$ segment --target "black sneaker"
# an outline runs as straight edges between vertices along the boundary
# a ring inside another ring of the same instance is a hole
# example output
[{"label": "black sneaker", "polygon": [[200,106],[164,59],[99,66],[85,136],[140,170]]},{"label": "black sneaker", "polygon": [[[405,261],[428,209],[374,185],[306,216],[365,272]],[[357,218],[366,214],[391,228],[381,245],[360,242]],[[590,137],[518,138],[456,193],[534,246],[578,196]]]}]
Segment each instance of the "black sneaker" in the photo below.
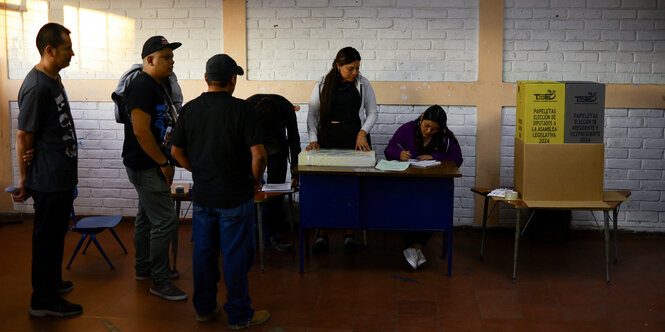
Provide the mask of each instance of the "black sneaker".
[{"label": "black sneaker", "polygon": [[57,291],[57,293],[61,295],[64,294],[65,294],[73,290],[74,288],[73,282],[69,281],[63,281],[59,287]]},{"label": "black sneaker", "polygon": [[345,235],[344,247],[344,251],[347,253],[353,253],[357,252],[357,246],[355,238],[355,236],[351,235],[347,235],[346,237]]},{"label": "black sneaker", "polygon": [[187,299],[187,294],[178,288],[174,285],[169,282],[161,285],[153,285],[150,289],[150,293],[161,298],[172,301],[181,301]]},{"label": "black sneaker", "polygon": [[277,237],[271,237],[270,240],[270,244],[272,249],[279,252],[284,253],[288,253],[292,252],[292,245],[289,243],[279,241],[281,240]]},{"label": "black sneaker", "polygon": [[82,314],[83,310],[82,306],[77,304],[72,303],[64,299],[60,298],[56,303],[50,306],[46,307],[30,307],[29,314],[33,317],[44,317],[48,316],[63,317],[67,317],[74,316]]},{"label": "black sneaker", "polygon": [[[136,280],[138,281],[151,280],[152,278],[150,272],[146,272],[148,273],[144,273],[136,274]],[[171,273],[171,279],[178,279],[180,276],[179,272],[176,270],[172,270]]]},{"label": "black sneaker", "polygon": [[323,253],[327,252],[329,249],[329,241],[327,236],[323,236],[321,237],[317,237],[312,246],[312,252],[316,254]]}]

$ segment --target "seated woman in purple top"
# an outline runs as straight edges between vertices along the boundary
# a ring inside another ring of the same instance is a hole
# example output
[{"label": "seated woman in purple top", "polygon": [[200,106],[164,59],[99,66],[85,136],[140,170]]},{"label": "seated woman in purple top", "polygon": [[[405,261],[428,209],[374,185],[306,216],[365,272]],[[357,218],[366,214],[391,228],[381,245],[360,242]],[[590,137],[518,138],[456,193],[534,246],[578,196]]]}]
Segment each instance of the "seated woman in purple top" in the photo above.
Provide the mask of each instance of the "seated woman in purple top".
[{"label": "seated woman in purple top", "polygon": [[[398,129],[389,142],[384,152],[386,159],[405,161],[409,159],[451,161],[455,163],[458,167],[462,164],[463,160],[459,144],[453,133],[447,127],[447,116],[442,107],[435,105],[430,107],[414,121],[407,122]],[[431,236],[432,232],[424,231],[403,231],[402,235],[406,248],[403,253],[408,263],[415,269],[427,261],[422,250]]]},{"label": "seated woman in purple top", "polygon": [[447,117],[442,107],[435,105],[430,107],[414,121],[407,122],[398,129],[389,142],[384,152],[385,156],[388,160],[400,160],[405,161],[411,158],[415,159],[424,160],[452,161],[459,167],[463,161],[459,144],[453,133],[447,127]]}]

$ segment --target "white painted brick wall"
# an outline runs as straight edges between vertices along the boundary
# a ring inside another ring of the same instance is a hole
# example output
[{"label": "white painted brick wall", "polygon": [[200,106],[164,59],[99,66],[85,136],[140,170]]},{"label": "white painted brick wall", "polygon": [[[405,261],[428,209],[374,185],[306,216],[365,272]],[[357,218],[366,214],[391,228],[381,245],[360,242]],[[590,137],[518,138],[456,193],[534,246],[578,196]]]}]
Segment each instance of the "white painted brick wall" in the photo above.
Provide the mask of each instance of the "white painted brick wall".
[{"label": "white painted brick wall", "polygon": [[101,1],[91,0],[77,1],[78,7],[70,2],[54,2],[48,3],[28,1],[28,11],[22,14],[22,19],[16,12],[8,13],[8,70],[10,79],[22,79],[40,58],[34,45],[37,32],[42,25],[48,22],[49,10],[46,6],[51,6],[51,12],[62,12],[64,25],[72,31],[71,35],[75,54],[69,67],[60,74],[65,79],[116,79],[133,64],[141,62],[140,54],[142,46],[146,39],[154,35],[164,35],[170,42],[177,41],[182,42],[183,46],[175,52],[175,71],[180,79],[197,79],[202,78],[207,58],[222,51],[222,23],[221,0],[186,0]]},{"label": "white painted brick wall", "polygon": [[[346,0],[342,1],[248,1],[247,6],[248,52],[248,79],[279,80],[289,79],[316,80],[326,73],[339,49],[346,46],[354,46],[361,54],[361,73],[370,80],[389,81],[475,81],[477,76],[477,30],[478,26],[477,1],[446,0],[442,1],[417,0],[395,1]],[[441,67],[441,63],[454,61],[456,70],[451,72]],[[298,52],[288,53],[295,48]]]},{"label": "white painted brick wall", "polygon": [[515,0],[505,2],[504,81],[513,82],[520,80],[588,80],[606,83],[645,83],[665,84],[665,73],[661,69],[665,64],[665,23],[665,2],[661,1],[549,0]]},{"label": "white painted brick wall", "polygon": [[[606,109],[605,120],[605,156],[604,189],[609,190],[631,189],[630,201],[622,204],[618,219],[619,228],[642,230],[661,231],[665,230],[665,172],[665,115],[663,110],[647,109]],[[502,114],[501,169],[500,186],[505,187],[513,187],[514,134],[515,130],[515,107],[505,107]],[[598,224],[602,224],[603,217],[602,213],[591,213],[584,211],[573,211],[573,227],[594,227]],[[509,224],[514,223],[515,209],[501,208],[500,223]]]}]

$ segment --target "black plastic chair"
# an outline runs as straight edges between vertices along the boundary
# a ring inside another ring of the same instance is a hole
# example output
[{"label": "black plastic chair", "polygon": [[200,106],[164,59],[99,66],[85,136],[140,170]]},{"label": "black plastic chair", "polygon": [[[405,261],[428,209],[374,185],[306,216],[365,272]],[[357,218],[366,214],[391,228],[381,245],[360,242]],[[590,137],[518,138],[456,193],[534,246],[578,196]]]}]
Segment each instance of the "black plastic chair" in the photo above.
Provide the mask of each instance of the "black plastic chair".
[{"label": "black plastic chair", "polygon": [[[72,204],[72,218],[74,225],[68,229],[83,235],[77,245],[75,250],[66,268],[69,269],[73,261],[87,237],[88,239],[82,254],[85,254],[91,242],[93,242],[113,270],[115,268],[97,240],[96,235],[97,234],[107,229],[111,232],[126,254],[129,253],[128,252],[113,228],[121,221],[122,216],[118,215],[106,216],[98,216],[86,217],[77,221],[76,214]],[[75,189],[74,199],[76,198],[79,190]]]}]

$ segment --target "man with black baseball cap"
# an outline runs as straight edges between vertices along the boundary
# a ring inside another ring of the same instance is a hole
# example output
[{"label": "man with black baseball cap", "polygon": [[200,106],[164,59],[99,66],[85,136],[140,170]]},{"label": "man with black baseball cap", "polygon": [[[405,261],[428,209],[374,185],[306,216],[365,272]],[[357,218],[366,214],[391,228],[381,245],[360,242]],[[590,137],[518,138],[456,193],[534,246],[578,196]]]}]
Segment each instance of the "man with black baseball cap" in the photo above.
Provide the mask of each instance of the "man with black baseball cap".
[{"label": "man with black baseball cap", "polygon": [[[205,75],[207,82],[226,82],[231,79],[235,75],[243,75],[244,71],[231,57],[225,54],[217,54],[212,57],[207,61],[206,66],[206,71]],[[235,81],[233,85],[235,88]]]},{"label": "man with black baseball cap", "polygon": [[251,306],[247,274],[253,263],[255,255],[254,242],[254,210],[253,201],[254,193],[261,189],[261,178],[266,166],[267,158],[263,143],[263,133],[258,124],[257,116],[252,106],[245,100],[232,97],[237,81],[237,76],[245,73],[232,58],[225,54],[218,54],[207,60],[205,78],[208,85],[207,91],[184,106],[173,134],[172,154],[181,165],[192,172],[194,187],[192,200],[194,205],[192,234],[194,243],[193,264],[194,289],[193,304],[197,313],[197,321],[203,322],[213,319],[221,310],[222,306],[217,301],[217,283],[220,279],[219,264],[220,248],[223,255],[223,270],[227,293],[227,301],[223,307],[228,316],[228,328],[234,330],[261,324],[270,318],[270,312],[263,310],[254,310]]},{"label": "man with black baseball cap", "polygon": [[141,58],[144,59],[149,55],[165,48],[169,48],[174,51],[183,44],[179,42],[169,43],[165,37],[161,36],[153,36],[148,39],[144,44],[142,49]]},{"label": "man with black baseball cap", "polygon": [[145,42],[142,49],[143,69],[130,83],[125,94],[126,104],[131,120],[125,123],[125,136],[122,155],[129,179],[137,191],[139,200],[135,224],[135,258],[136,280],[152,279],[153,283],[149,293],[167,300],[186,300],[187,294],[171,283],[172,274],[169,262],[169,244],[176,226],[177,218],[172,199],[170,187],[175,172],[168,147],[169,136],[176,120],[174,105],[162,84],[173,72],[173,50],[181,46],[178,42],[170,43],[162,36],[153,36]]}]

